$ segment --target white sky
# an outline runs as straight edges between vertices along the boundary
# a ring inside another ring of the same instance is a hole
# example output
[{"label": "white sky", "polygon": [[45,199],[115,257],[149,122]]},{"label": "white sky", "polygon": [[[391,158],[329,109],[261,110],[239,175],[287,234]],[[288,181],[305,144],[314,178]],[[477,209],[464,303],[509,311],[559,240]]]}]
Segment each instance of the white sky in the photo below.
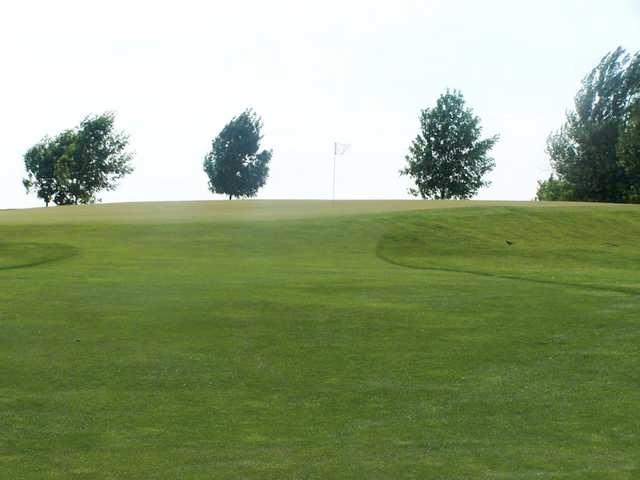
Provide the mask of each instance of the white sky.
[{"label": "white sky", "polygon": [[544,150],[547,134],[560,126],[584,75],[609,51],[621,45],[631,52],[640,49],[640,0],[455,0],[441,1],[381,0],[267,1],[1,0],[0,13],[0,209],[41,205],[41,200],[26,195],[20,181],[24,174],[22,154],[43,136],[77,125],[86,114],[116,110],[118,127],[130,133],[136,171],[122,182],[118,191],[101,194],[103,201],[169,200],[218,198],[209,193],[201,162],[213,138],[229,120],[250,105],[264,118],[264,147],[274,148],[270,178],[258,198],[330,198],[333,140],[353,144],[346,156],[339,158],[336,190],[338,198],[407,198],[408,178],[399,176],[409,145],[418,131],[419,110],[430,105],[448,88],[459,88],[482,121],[485,135],[501,134],[501,140],[493,152],[498,166],[490,176],[492,186],[480,192],[480,199],[532,199],[537,181],[550,173]]}]

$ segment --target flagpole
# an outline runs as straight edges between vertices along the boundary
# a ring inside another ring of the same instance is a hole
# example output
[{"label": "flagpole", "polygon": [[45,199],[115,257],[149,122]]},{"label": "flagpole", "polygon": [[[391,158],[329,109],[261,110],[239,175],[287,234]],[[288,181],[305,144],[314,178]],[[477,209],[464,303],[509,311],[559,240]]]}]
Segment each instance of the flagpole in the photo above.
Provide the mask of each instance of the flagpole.
[{"label": "flagpole", "polygon": [[337,144],[338,143],[334,142],[334,146],[333,167],[333,173],[332,194],[332,206],[336,205],[335,204],[335,191],[336,171],[336,164],[337,148]]}]

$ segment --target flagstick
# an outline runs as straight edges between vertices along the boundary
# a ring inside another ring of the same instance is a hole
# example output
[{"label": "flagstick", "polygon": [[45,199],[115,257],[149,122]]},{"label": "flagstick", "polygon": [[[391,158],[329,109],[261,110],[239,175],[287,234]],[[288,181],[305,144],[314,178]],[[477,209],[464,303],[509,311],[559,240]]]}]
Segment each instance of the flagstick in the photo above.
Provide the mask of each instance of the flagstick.
[{"label": "flagstick", "polygon": [[336,170],[336,164],[337,148],[337,144],[338,143],[334,142],[334,146],[333,167],[333,174],[332,195],[332,207],[335,206],[335,190]]}]

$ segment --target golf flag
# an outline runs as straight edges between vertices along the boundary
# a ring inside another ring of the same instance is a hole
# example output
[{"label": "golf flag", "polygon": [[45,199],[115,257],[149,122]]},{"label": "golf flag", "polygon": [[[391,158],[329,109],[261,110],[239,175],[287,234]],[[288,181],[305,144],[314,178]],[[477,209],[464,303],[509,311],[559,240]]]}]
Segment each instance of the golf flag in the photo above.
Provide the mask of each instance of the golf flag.
[{"label": "golf flag", "polygon": [[334,142],[333,168],[333,173],[332,196],[332,205],[335,200],[335,190],[336,168],[336,157],[339,155],[343,155],[347,151],[350,146],[349,144],[340,143],[338,142]]},{"label": "golf flag", "polygon": [[349,149],[350,145],[348,144],[341,143],[337,142],[334,142],[334,155],[342,155]]}]

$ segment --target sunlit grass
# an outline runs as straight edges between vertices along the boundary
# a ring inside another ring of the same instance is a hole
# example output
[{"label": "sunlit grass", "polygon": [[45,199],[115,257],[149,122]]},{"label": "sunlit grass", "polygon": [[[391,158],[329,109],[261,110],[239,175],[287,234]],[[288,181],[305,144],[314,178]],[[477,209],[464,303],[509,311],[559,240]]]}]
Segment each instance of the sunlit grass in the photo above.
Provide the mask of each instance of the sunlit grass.
[{"label": "sunlit grass", "polygon": [[0,479],[70,478],[104,479],[317,478],[513,478],[632,479],[640,475],[640,360],[639,356],[640,214],[638,207],[463,202],[242,202],[238,201],[94,206],[0,212],[0,261],[34,254],[33,245],[59,245],[74,253],[43,264],[0,270]]}]

